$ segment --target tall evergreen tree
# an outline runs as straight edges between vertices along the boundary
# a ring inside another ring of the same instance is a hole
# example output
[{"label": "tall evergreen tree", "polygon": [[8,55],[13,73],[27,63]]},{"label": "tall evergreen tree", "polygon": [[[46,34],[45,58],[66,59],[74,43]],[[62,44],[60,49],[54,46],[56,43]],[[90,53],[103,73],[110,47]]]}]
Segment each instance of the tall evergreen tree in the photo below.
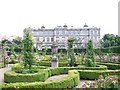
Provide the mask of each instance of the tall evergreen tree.
[{"label": "tall evergreen tree", "polygon": [[35,59],[34,55],[35,57],[34,49],[34,45],[31,32],[30,33],[30,28],[26,28],[24,31],[23,42],[23,61],[24,63],[23,62],[24,66],[25,69],[28,65],[30,70],[35,60],[33,59]]}]

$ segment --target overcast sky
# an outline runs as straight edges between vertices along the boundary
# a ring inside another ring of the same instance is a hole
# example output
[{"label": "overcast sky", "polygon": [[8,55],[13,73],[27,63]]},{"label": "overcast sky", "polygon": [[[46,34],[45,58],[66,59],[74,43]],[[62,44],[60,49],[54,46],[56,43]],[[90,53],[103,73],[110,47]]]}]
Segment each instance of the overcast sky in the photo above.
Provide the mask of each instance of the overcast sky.
[{"label": "overcast sky", "polygon": [[23,29],[30,26],[32,27],[39,28],[43,25],[47,28],[54,28],[59,25],[63,26],[65,23],[69,26],[67,27],[73,26],[76,28],[83,27],[83,26],[86,22],[90,27],[94,26],[99,28],[100,26],[101,30],[101,35],[108,33],[118,34],[118,1],[120,0],[0,0],[0,37],[2,37],[4,35],[10,36],[13,35],[22,36],[23,33]]}]

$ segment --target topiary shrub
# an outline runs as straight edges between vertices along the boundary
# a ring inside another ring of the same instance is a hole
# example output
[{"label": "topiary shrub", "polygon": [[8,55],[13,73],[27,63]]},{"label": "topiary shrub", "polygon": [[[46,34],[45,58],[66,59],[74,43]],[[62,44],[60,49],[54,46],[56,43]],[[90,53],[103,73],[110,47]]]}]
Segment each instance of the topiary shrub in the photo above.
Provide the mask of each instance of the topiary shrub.
[{"label": "topiary shrub", "polygon": [[21,64],[19,63],[15,64],[14,64],[11,69],[13,70],[11,71],[15,71],[17,73],[21,73],[23,68]]},{"label": "topiary shrub", "polygon": [[69,63],[70,68],[72,66],[76,66],[76,58],[74,53],[73,44],[73,42],[77,39],[73,37],[70,38],[68,38],[68,51],[67,49],[68,53],[68,57]]},{"label": "topiary shrub", "polygon": [[89,67],[95,67],[96,66],[94,54],[93,45],[92,40],[88,40],[86,52],[86,58],[85,65]]}]

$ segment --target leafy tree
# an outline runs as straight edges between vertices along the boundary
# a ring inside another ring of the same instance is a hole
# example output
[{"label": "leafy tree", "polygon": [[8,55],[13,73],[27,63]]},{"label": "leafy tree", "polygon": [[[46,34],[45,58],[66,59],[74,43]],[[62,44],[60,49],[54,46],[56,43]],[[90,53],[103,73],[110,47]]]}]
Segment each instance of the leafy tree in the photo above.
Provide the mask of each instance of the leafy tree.
[{"label": "leafy tree", "polygon": [[24,61],[23,65],[24,63],[24,68],[26,68],[28,64],[29,68],[29,71],[32,67],[32,65],[33,65],[35,60],[33,59],[35,59],[34,55],[35,57],[34,49],[34,45],[31,32],[30,32],[29,28],[27,28],[24,30],[23,43],[23,63]]},{"label": "leafy tree", "polygon": [[14,44],[14,48],[17,52],[17,50],[21,50],[22,48],[22,37],[16,36],[15,39],[12,40],[12,44]]},{"label": "leafy tree", "polygon": [[120,36],[116,35],[115,40],[115,46],[120,46]]},{"label": "leafy tree", "polygon": [[105,34],[101,40],[101,45],[104,47],[119,46],[120,44],[120,38],[117,34],[116,36],[113,34]]},{"label": "leafy tree", "polygon": [[95,61],[94,53],[92,40],[88,40],[86,52],[86,63],[85,61],[86,66],[93,67],[95,67],[96,66]]},{"label": "leafy tree", "polygon": [[71,66],[75,66],[76,64],[76,60],[73,47],[73,43],[76,39],[72,37],[68,39],[68,57],[70,61],[69,64]]}]

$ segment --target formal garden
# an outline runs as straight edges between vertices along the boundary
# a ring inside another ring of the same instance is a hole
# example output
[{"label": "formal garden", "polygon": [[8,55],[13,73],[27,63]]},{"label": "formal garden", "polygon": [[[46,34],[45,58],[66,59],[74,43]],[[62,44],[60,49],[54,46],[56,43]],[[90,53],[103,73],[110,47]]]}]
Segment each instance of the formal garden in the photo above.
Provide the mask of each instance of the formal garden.
[{"label": "formal garden", "polygon": [[[26,29],[22,40],[20,38],[16,40],[11,44],[6,45],[7,47],[5,47],[5,40],[2,42],[3,46],[1,54],[2,53],[4,53],[4,54],[0,57],[4,59],[4,61],[0,61],[0,68],[4,67],[8,64],[14,64],[11,66],[11,70],[4,73],[4,82],[0,83],[1,89],[4,90],[36,90],[53,89],[57,88],[62,90],[67,89],[72,89],[76,87],[81,81],[82,80],[92,80],[95,82],[87,82],[82,85],[82,88],[98,88],[103,89],[101,88],[115,90],[120,89],[120,45],[103,48],[102,47],[98,48],[93,48],[93,44],[91,40],[88,40],[87,47],[88,48],[74,48],[73,44],[75,40],[73,37],[68,39],[68,45],[67,49],[61,48],[58,49],[56,44],[54,43],[53,42],[52,48],[48,48],[43,45],[43,49],[41,50],[37,50],[39,49],[35,48],[33,40],[32,35],[29,30],[30,29]],[[48,78],[55,76],[57,75],[65,75],[65,77],[59,78],[52,80],[48,80]],[[9,45],[11,53],[8,52],[6,56],[5,51]],[[15,42],[19,43],[16,47]],[[8,42],[6,43],[11,43],[11,42],[6,41]],[[17,48],[16,50],[14,49]]]}]

